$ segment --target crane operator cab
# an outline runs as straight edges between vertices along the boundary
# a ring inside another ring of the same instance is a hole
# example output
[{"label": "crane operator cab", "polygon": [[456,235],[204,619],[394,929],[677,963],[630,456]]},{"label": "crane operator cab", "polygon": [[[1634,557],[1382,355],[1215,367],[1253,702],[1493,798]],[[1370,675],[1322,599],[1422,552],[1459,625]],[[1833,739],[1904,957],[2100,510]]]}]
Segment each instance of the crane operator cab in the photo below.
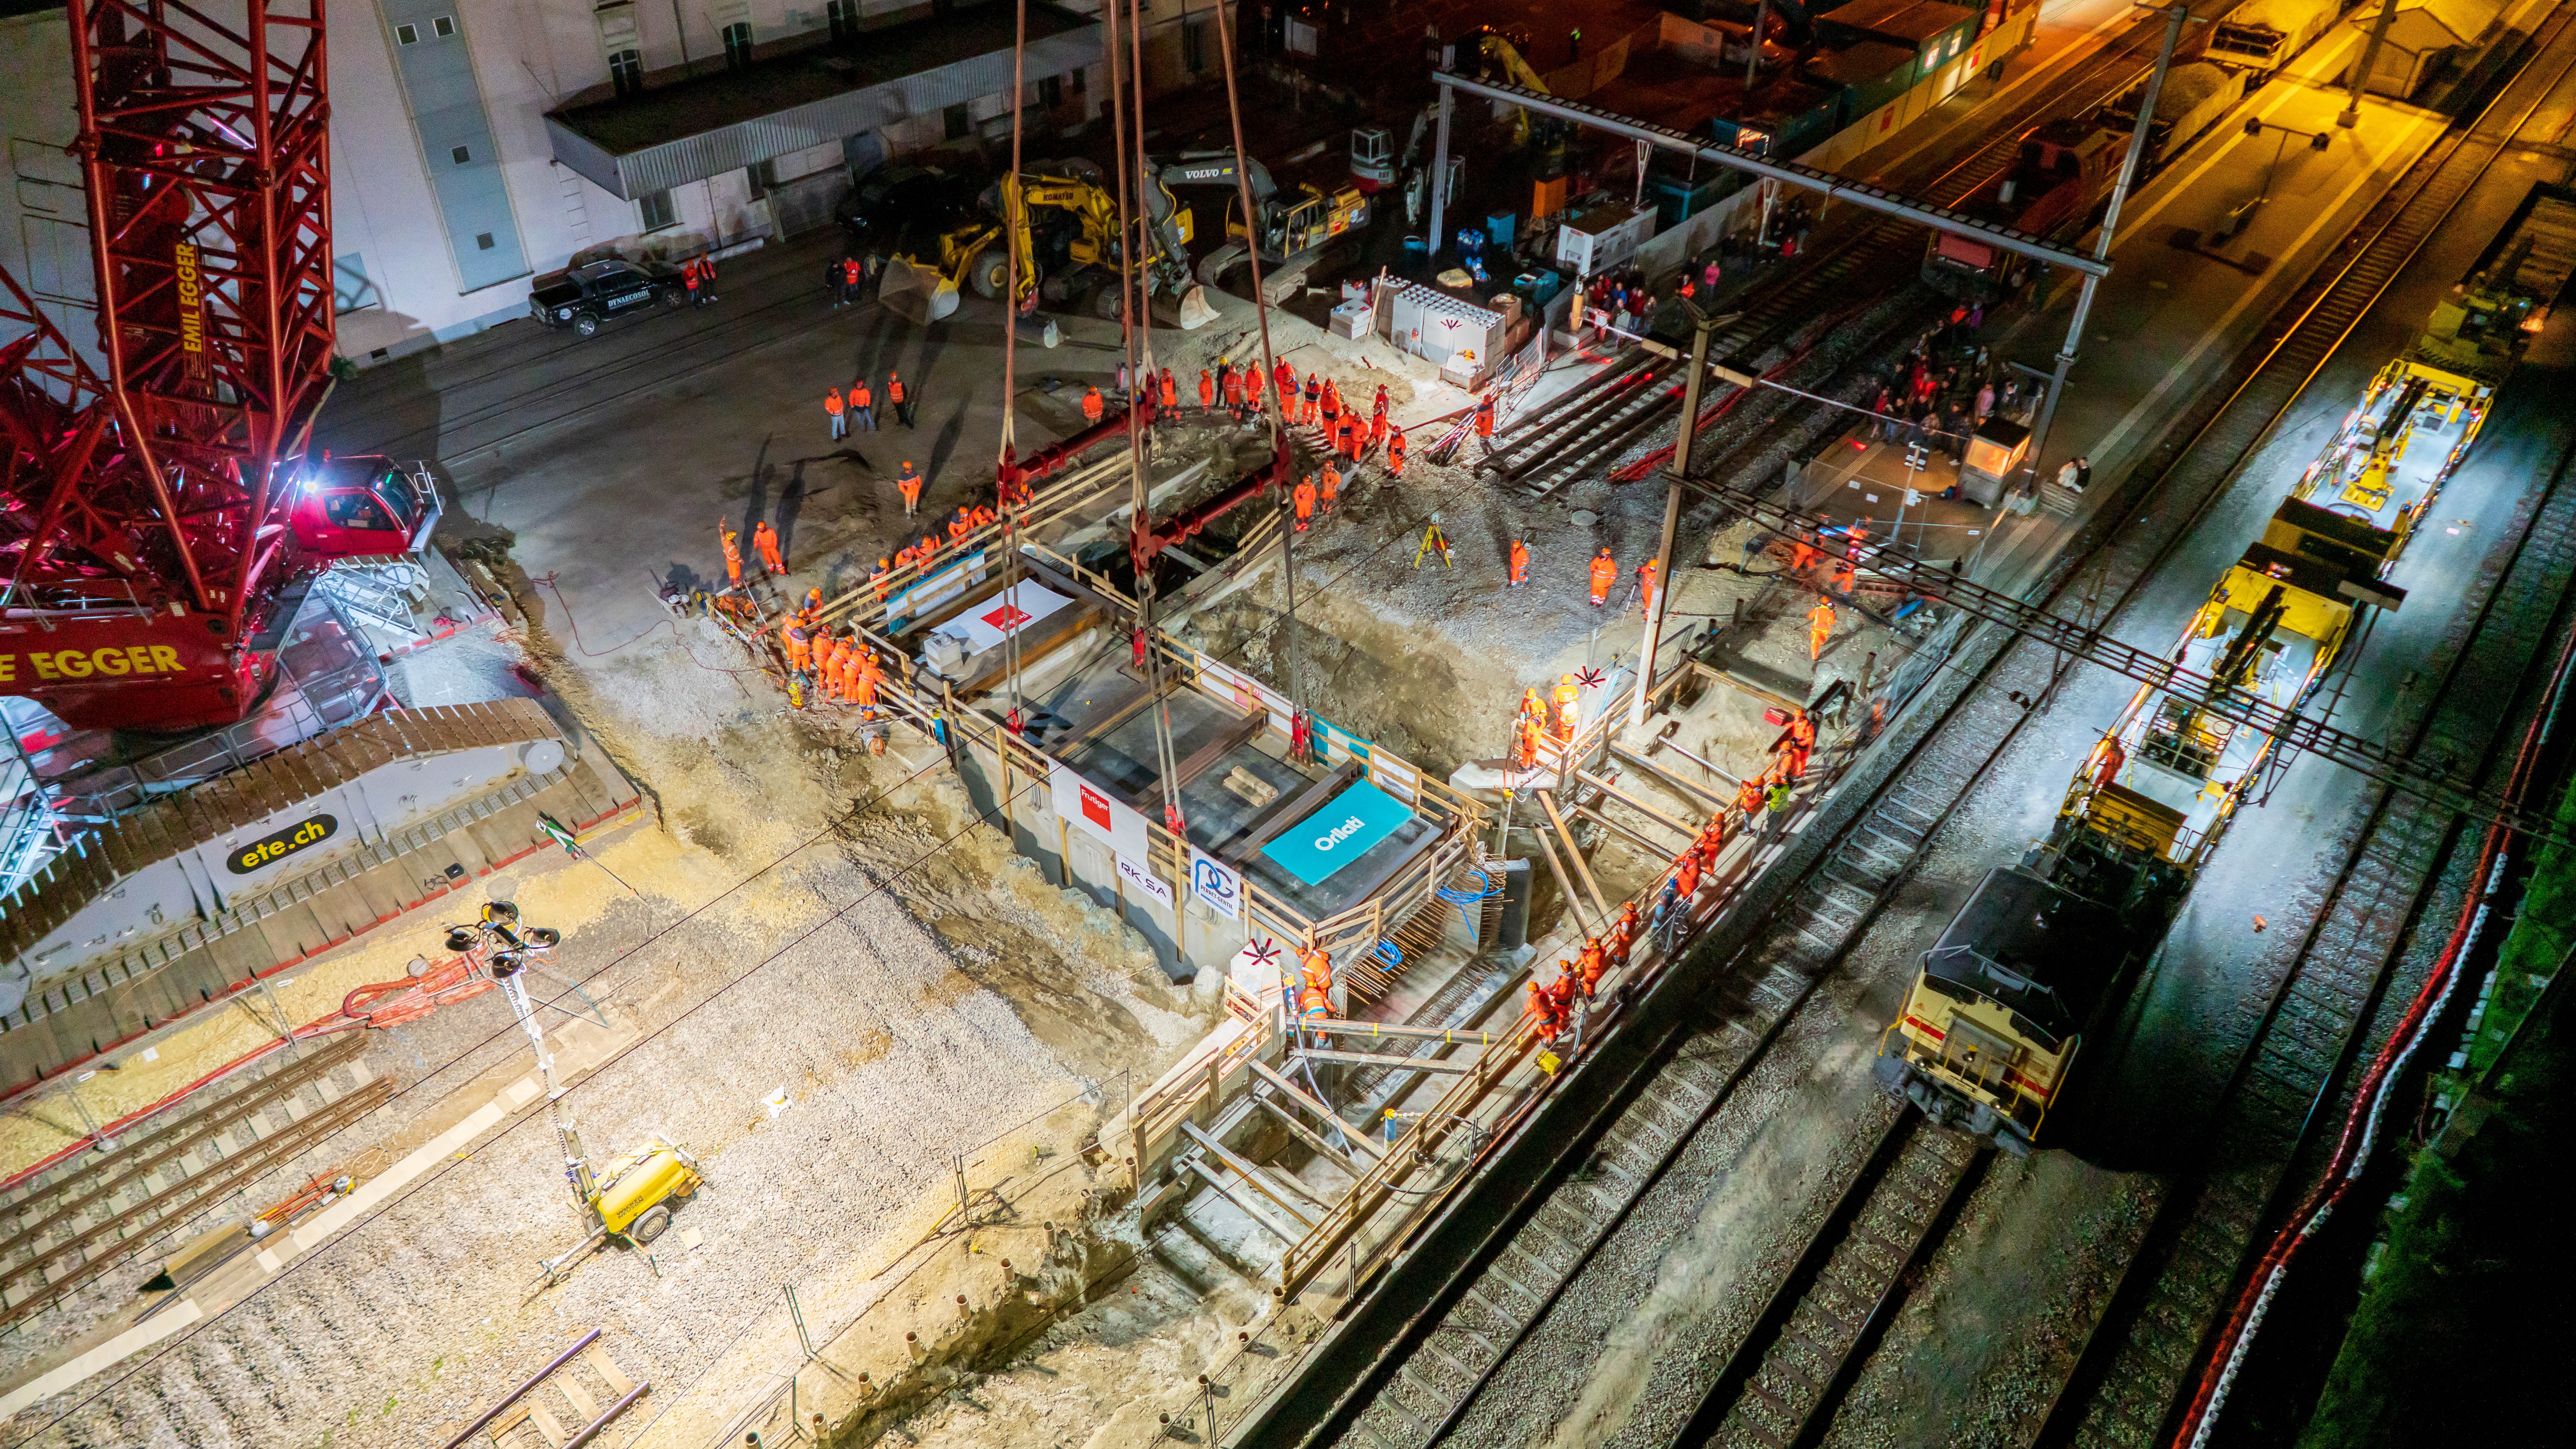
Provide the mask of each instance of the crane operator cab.
[{"label": "crane operator cab", "polygon": [[326,454],[299,467],[291,520],[297,544],[307,553],[328,559],[411,554],[426,544],[441,512],[437,490],[425,467],[407,468],[380,454],[334,458]]}]

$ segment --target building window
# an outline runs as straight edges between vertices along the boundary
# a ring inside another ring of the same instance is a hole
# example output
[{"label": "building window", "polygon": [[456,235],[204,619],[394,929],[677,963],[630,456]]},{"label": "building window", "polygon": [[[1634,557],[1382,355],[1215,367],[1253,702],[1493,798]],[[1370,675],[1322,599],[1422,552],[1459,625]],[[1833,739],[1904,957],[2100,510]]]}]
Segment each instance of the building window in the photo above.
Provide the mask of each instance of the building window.
[{"label": "building window", "polygon": [[451,16],[441,15],[433,19],[431,26],[433,34],[440,38],[449,38],[455,34],[455,23]]},{"label": "building window", "polygon": [[676,222],[675,209],[669,192],[665,190],[646,194],[638,200],[642,229],[649,232],[673,226]]},{"label": "building window", "polygon": [[1206,51],[1207,25],[1202,21],[1182,25],[1183,55],[1185,68],[1194,75],[1207,69]]},{"label": "building window", "polygon": [[953,141],[963,139],[969,136],[972,126],[968,105],[962,103],[945,107],[942,113],[945,139]]},{"label": "building window", "polygon": [[828,0],[827,11],[831,40],[836,43],[850,41],[858,36],[860,25],[859,0]]},{"label": "building window", "polygon": [[1041,105],[1048,108],[1053,108],[1061,105],[1063,100],[1063,85],[1060,77],[1051,75],[1041,78],[1038,82],[1038,98]]},{"label": "building window", "polygon": [[399,44],[407,46],[417,43],[419,36],[417,25],[407,23],[396,26],[396,37]]},{"label": "building window", "polygon": [[470,149],[466,146],[460,145],[451,148],[451,156],[453,164],[461,166],[470,164],[472,159]]},{"label": "building window", "polygon": [[752,58],[752,26],[747,22],[736,22],[723,27],[720,33],[728,67],[737,69],[747,66]]},{"label": "building window", "polygon": [[614,52],[608,59],[612,82],[616,94],[622,96],[635,94],[643,90],[640,51],[631,49]]}]

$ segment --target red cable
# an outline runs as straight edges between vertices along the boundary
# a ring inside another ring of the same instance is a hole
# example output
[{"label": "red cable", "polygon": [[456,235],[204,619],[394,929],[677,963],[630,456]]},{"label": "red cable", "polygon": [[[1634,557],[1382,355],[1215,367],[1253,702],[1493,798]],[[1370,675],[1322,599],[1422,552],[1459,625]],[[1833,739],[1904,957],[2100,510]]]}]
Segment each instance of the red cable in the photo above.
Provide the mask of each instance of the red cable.
[{"label": "red cable", "polygon": [[[2356,1180],[2362,1147],[2377,1112],[2379,1090],[2389,1073],[2412,1051],[2413,1039],[2427,1012],[2451,990],[2451,978],[2496,885],[2498,860],[2518,832],[2500,821],[2488,827],[2470,893],[2430,975],[2380,1049],[2358,1087],[2334,1153],[2319,1183],[2272,1238],[2212,1347],[2200,1383],[2172,1441],[2177,1449],[2187,1449],[2199,1436],[2229,1378],[2237,1353],[2271,1284],[2288,1267],[2315,1228],[2347,1196]],[[2510,775],[2505,799],[2518,805],[2527,792],[2538,761],[2543,731],[2554,713],[2547,702],[2559,694],[2576,659],[2576,632],[2563,645],[2550,688],[2526,731]]]}]

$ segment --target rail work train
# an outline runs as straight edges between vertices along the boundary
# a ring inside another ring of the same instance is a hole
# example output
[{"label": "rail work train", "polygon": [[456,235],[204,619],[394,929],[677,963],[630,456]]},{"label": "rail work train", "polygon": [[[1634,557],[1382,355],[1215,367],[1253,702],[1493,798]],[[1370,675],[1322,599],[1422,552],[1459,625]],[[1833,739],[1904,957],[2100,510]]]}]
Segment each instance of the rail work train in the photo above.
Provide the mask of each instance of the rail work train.
[{"label": "rail work train", "polygon": [[2499,389],[2576,269],[2576,190],[2539,184],[2405,350],[2387,364],[2241,557],[2223,573],[2169,656],[2208,682],[2205,694],[2144,686],[2129,700],[2074,776],[2050,836],[2014,865],[1991,870],[1924,958],[1896,1019],[1883,1031],[1874,1068],[1882,1087],[1942,1124],[2021,1155],[2040,1145],[2051,1113],[2063,1103],[2082,1040],[2105,1018],[2133,969],[2152,953],[2201,866],[2277,757],[2272,737],[2211,712],[2223,695],[2257,696],[2287,711],[2312,698],[2356,639],[2368,608],[2396,609],[2405,595],[2382,580],[2473,443]]}]

